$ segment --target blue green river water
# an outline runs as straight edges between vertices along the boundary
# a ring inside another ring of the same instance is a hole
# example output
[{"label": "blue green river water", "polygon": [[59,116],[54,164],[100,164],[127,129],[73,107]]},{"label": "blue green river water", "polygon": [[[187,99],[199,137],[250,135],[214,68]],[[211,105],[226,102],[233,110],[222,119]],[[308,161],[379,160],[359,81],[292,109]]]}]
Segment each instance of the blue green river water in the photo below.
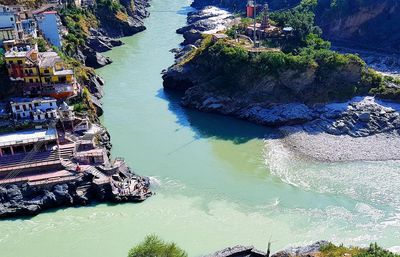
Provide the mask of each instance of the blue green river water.
[{"label": "blue green river water", "polygon": [[185,24],[190,2],[183,0],[152,0],[151,15],[146,21],[147,30],[134,36],[122,39],[126,44],[107,53],[115,62],[97,71],[106,81],[103,122],[112,135],[113,156],[122,156],[137,173],[154,177],[161,183],[156,189],[157,195],[140,204],[126,204],[114,205],[102,204],[86,207],[63,209],[44,213],[32,218],[0,221],[0,257],[84,257],[88,256],[105,257],[124,257],[129,248],[143,239],[147,234],[155,233],[168,240],[174,241],[187,250],[190,256],[199,256],[235,244],[252,244],[263,250],[271,237],[273,251],[292,245],[311,243],[324,238],[339,243],[363,245],[375,240],[386,247],[400,246],[400,162],[317,163],[294,158],[278,147],[265,148],[264,137],[271,132],[267,128],[221,116],[201,113],[183,108],[179,105],[179,96],[163,92],[160,72],[173,63],[173,54],[168,51],[177,46],[183,39],[174,31]]}]

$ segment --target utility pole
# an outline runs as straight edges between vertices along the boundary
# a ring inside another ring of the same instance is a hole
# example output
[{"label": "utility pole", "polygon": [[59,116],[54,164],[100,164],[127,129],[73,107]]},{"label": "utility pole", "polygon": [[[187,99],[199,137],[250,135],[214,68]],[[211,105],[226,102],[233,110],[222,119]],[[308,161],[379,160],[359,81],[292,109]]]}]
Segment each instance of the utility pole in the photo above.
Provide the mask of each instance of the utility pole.
[{"label": "utility pole", "polygon": [[253,34],[254,48],[258,47],[257,46],[256,39],[257,39],[256,26],[256,13],[257,5],[256,0],[254,0],[253,4],[254,6],[254,10],[253,15],[254,13],[254,18],[253,25],[254,25],[253,30],[254,36]]}]

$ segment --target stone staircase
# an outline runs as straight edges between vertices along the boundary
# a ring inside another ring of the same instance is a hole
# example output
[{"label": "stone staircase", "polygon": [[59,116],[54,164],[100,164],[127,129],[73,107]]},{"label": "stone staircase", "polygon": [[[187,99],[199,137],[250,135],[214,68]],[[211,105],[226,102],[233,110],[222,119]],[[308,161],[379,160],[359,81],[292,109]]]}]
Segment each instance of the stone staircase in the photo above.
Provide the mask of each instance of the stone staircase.
[{"label": "stone staircase", "polygon": [[75,150],[75,145],[73,142],[72,144],[62,145],[59,146],[59,152],[60,158],[65,159],[70,159],[74,156]]},{"label": "stone staircase", "polygon": [[101,180],[108,180],[108,177],[103,173],[99,171],[99,170],[92,166],[88,166],[84,171],[88,173],[93,175],[95,177]]},{"label": "stone staircase", "polygon": [[57,150],[53,151],[37,152],[25,154],[17,154],[10,156],[4,156],[0,158],[0,172],[7,171],[18,170],[36,167],[46,166],[60,163],[59,154]]}]

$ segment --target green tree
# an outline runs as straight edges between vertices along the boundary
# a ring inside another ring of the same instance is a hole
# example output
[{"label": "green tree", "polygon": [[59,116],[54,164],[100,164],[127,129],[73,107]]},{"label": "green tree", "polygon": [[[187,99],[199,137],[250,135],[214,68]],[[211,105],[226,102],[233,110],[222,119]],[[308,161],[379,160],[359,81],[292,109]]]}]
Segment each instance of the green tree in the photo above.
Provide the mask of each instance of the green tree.
[{"label": "green tree", "polygon": [[355,256],[358,257],[399,257],[400,255],[390,252],[378,246],[377,243],[372,243],[374,244],[370,244],[370,245],[366,252],[363,252]]},{"label": "green tree", "polygon": [[155,235],[148,235],[143,242],[136,246],[131,249],[128,254],[128,257],[186,257],[188,256],[186,252],[180,248],[174,243],[168,243],[164,241]]}]

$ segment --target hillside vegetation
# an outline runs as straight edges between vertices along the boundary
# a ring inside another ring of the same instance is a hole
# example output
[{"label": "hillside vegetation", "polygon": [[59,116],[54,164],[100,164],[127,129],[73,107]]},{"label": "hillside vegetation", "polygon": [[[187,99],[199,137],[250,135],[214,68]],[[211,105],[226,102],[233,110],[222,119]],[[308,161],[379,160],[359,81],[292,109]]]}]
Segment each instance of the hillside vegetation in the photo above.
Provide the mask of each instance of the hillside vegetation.
[{"label": "hillside vegetation", "polygon": [[[384,76],[366,67],[365,63],[359,56],[351,54],[341,54],[330,50],[331,44],[321,38],[322,30],[315,25],[315,12],[318,7],[319,1],[315,0],[303,0],[293,8],[272,13],[270,17],[275,24],[281,27],[290,26],[294,28],[293,35],[284,39],[269,39],[262,43],[272,48],[263,50],[259,53],[251,52],[248,48],[234,40],[235,30],[243,34],[245,26],[237,26],[227,32],[231,39],[218,40],[215,44],[208,35],[198,49],[193,50],[176,64],[182,67],[183,74],[194,81],[205,90],[229,96],[241,95],[245,98],[249,97],[251,102],[258,101],[283,102],[302,102],[307,103],[325,102],[349,99],[357,95],[375,95],[385,99],[400,100],[400,81],[393,78]],[[341,1],[331,8],[346,8]]]}]

